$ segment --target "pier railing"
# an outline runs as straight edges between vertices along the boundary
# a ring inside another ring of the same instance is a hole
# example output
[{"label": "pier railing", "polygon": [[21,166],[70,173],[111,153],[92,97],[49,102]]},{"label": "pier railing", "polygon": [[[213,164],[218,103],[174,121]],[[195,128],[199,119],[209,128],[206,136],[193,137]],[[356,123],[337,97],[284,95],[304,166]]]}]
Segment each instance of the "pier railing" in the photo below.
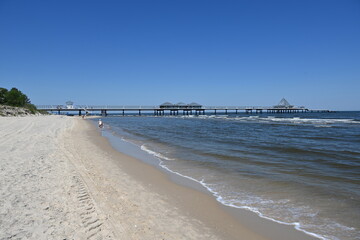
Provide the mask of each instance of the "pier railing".
[{"label": "pier railing", "polygon": [[[139,105],[135,106],[111,105],[76,105],[72,106],[60,105],[37,105],[36,107],[40,110],[70,110],[74,109],[83,110],[154,110],[162,108],[158,105],[156,106],[145,106]],[[258,110],[277,109],[273,106],[202,106],[200,107],[192,107],[192,109],[215,110]],[[180,107],[172,107],[171,109],[177,110],[187,109],[187,107],[183,107],[179,106]],[[306,109],[303,107],[292,107],[291,109]]]},{"label": "pier railing", "polygon": [[112,105],[76,105],[72,106],[60,105],[36,105],[37,109],[42,110],[63,110],[80,109],[85,110],[83,109],[90,110],[132,110],[136,109],[147,110],[151,110],[159,108],[159,106],[132,106]]},{"label": "pier railing", "polygon": [[37,105],[36,107],[41,110],[63,114],[74,115],[74,112],[78,112],[79,116],[83,115],[100,113],[101,115],[106,116],[111,112],[111,114],[125,115],[130,114],[136,114],[140,115],[152,112],[157,116],[162,116],[166,114],[173,115],[177,115],[181,114],[185,115],[226,114],[244,112],[248,114],[255,113],[261,113],[265,112],[270,113],[289,113],[306,112],[313,111],[303,107],[296,107],[292,106],[290,107],[268,106],[190,106],[186,105],[182,106],[143,106],[101,105]]}]

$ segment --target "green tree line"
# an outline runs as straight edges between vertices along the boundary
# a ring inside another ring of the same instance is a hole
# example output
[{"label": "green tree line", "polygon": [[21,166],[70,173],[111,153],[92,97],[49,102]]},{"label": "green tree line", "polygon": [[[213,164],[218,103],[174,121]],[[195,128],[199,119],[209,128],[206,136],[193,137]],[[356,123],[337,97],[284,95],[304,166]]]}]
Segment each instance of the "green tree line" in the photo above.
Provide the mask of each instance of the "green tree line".
[{"label": "green tree line", "polygon": [[9,91],[5,88],[0,88],[0,104],[5,105],[17,107],[23,107],[29,109],[34,114],[37,110],[35,106],[36,105],[31,104],[30,100],[26,95],[16,88],[11,88]]}]

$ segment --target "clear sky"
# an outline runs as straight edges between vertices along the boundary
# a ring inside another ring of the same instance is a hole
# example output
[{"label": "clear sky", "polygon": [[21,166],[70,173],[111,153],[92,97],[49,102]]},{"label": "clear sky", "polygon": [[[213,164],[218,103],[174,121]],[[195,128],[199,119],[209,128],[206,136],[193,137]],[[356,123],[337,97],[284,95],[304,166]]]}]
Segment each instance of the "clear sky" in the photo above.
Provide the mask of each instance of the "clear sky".
[{"label": "clear sky", "polygon": [[360,0],[238,0],[234,1],[220,0],[143,0],[111,1],[73,0],[45,1],[30,0],[0,0],[0,87],[17,87],[30,97],[33,104],[62,104],[71,99],[75,104],[112,105],[157,105],[166,101],[187,103],[194,102],[209,106],[214,105],[258,105],[262,106],[275,105],[284,97],[292,104],[316,108],[324,108],[338,110],[360,110]]}]

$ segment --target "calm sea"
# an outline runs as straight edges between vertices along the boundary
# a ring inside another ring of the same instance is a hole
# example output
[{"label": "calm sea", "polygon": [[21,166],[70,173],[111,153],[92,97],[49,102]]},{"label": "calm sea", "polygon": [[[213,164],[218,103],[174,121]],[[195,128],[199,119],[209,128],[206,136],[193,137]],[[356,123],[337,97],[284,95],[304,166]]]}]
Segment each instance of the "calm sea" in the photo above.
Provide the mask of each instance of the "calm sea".
[{"label": "calm sea", "polygon": [[262,217],[286,224],[292,224],[297,229],[324,239],[340,239],[349,240],[360,239],[360,112],[327,113],[274,114],[248,115],[244,114],[232,115],[181,116],[106,117],[102,119],[107,127],[105,131],[118,137],[119,141],[129,142],[141,151],[156,159],[163,168],[194,180],[206,187],[222,204],[236,208],[250,209]]}]

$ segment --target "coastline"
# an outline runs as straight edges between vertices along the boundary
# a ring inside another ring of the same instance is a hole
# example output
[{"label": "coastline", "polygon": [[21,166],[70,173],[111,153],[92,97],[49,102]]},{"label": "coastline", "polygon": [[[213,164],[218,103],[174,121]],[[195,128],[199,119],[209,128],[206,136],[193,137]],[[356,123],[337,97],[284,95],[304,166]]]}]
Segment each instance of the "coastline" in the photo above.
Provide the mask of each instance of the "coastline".
[{"label": "coastline", "polygon": [[[122,170],[128,173],[136,179],[147,185],[153,191],[169,197],[171,202],[184,213],[186,213],[193,218],[198,219],[211,229],[222,239],[305,239],[318,239],[303,232],[296,230],[294,225],[290,225],[282,224],[260,217],[255,213],[248,210],[235,208],[223,205],[215,199],[215,197],[201,184],[166,170],[159,166],[154,165],[134,157],[130,157],[126,161],[118,162]],[[113,147],[108,135],[112,133],[107,133],[93,140],[98,143],[103,142],[100,146],[104,147],[104,151],[111,152],[115,155],[114,159],[119,153],[124,155],[118,147]],[[90,124],[92,128],[96,128],[94,124]],[[142,172],[138,169],[146,169]]]},{"label": "coastline", "polygon": [[82,239],[97,237],[107,239],[262,239],[315,239],[291,227],[264,219],[249,211],[223,206],[210,194],[187,185],[197,183],[193,182],[180,183],[185,179],[174,179],[173,175],[161,171],[155,167],[115,150],[92,122],[73,117],[47,116],[33,117],[11,118],[1,119],[0,133],[4,136],[0,144],[2,177],[5,181],[0,185],[1,201],[1,216],[0,227],[5,230],[0,235],[1,239],[20,237],[42,239],[63,237],[67,238]]}]

